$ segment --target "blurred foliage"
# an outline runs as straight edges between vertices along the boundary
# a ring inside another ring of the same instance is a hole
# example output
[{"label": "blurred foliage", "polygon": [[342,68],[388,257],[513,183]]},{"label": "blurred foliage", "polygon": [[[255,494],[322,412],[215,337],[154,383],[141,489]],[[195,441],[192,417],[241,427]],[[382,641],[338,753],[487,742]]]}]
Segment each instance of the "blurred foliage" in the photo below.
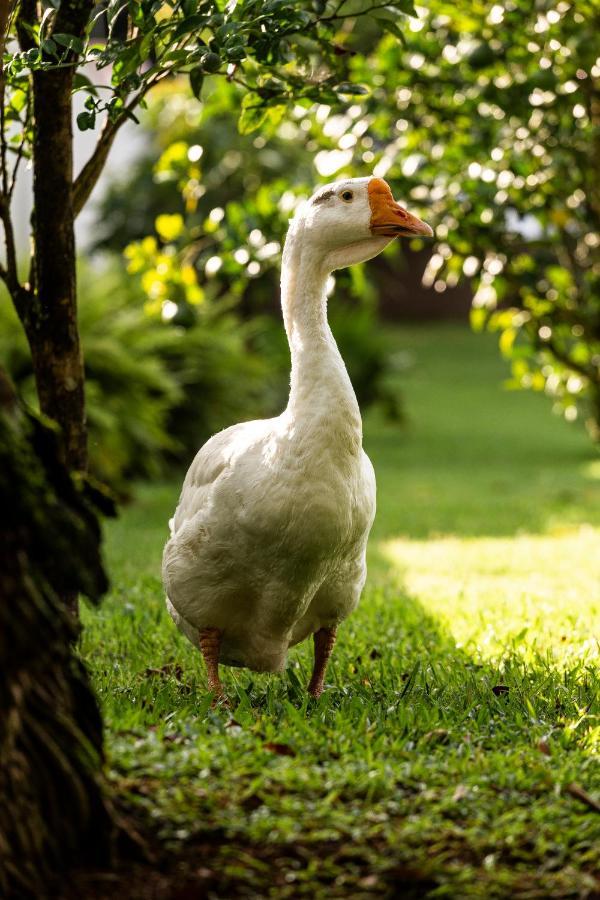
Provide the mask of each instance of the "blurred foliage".
[{"label": "blurred foliage", "polygon": [[[122,497],[129,496],[131,479],[156,477],[175,464],[188,462],[207,437],[237,421],[279,413],[286,402],[289,379],[289,352],[282,327],[269,316],[259,315],[242,321],[227,299],[188,308],[168,322],[144,308],[144,296],[139,286],[118,267],[105,267],[98,272],[84,266],[80,274],[80,326],[85,359],[90,465],[91,473]],[[333,327],[345,355],[361,403],[379,402],[388,414],[400,417],[399,398],[390,378],[393,362],[387,339],[367,308],[357,316],[343,310],[333,317]],[[5,365],[21,394],[33,408],[37,405],[31,360],[23,332],[11,306],[4,302],[0,306],[0,362]]]},{"label": "blurred foliage", "polygon": [[[231,312],[208,308],[193,328],[165,325],[161,320],[143,313],[143,298],[122,272],[108,271],[100,274],[84,269],[81,280],[80,326],[85,357],[91,472],[123,496],[128,494],[131,477],[153,477],[164,471],[165,460],[187,459],[209,435],[234,421],[263,411],[270,404],[266,382],[269,364],[249,347],[257,324],[244,326]],[[36,403],[31,362],[24,336],[11,306],[0,304],[0,357],[24,397],[34,407]]]},{"label": "blurred foliage", "polygon": [[[475,291],[472,326],[500,331],[500,348],[512,364],[511,386],[545,391],[569,420],[584,417],[594,438],[600,437],[600,190],[597,161],[600,157],[600,67],[597,45],[598,10],[592,2],[510,0],[457,6],[434,0],[410,19],[401,42],[386,34],[373,52],[358,53],[348,62],[351,79],[369,85],[372,91],[341,108],[297,102],[283,121],[264,122],[260,135],[236,135],[232,124],[240,101],[239,86],[222,81],[205,93],[201,104],[171,83],[153,107],[150,118],[163,154],[154,169],[154,187],[149,187],[148,164],[140,163],[133,184],[147,188],[139,209],[123,189],[109,193],[102,216],[116,210],[119,224],[104,240],[114,243],[155,230],[155,239],[181,279],[181,261],[191,264],[197,289],[255,294],[253,284],[278,261],[279,246],[298,197],[311,191],[317,179],[372,173],[389,180],[397,196],[432,223],[438,240],[423,281],[441,293],[461,279],[471,279]],[[143,243],[128,248],[131,269],[143,272],[144,283],[153,304],[195,302],[192,290],[182,291],[169,275],[143,258]],[[368,25],[359,19],[350,27],[358,46]],[[159,220],[159,202],[168,194],[169,220]],[[352,273],[338,275],[340,286],[352,293]]]},{"label": "blurred foliage", "polygon": [[[570,421],[582,413],[594,438],[600,438],[600,185],[598,177],[600,110],[597,4],[587,1],[575,4],[561,0],[511,0],[455,6],[434,0],[411,21],[403,45],[385,38],[372,58],[353,60],[353,76],[368,75],[377,86],[364,104],[361,119],[369,145],[357,140],[341,170],[356,171],[357,159],[373,164],[375,174],[386,177],[407,201],[428,204],[438,243],[423,279],[441,293],[463,276],[474,280],[473,325],[500,331],[500,348],[513,364],[511,386],[545,390]],[[338,139],[338,149],[350,141],[345,130]]]},{"label": "blurred foliage", "polygon": [[[231,0],[226,3],[213,0],[111,0],[102,4],[88,4],[79,34],[68,33],[69,20],[58,2],[25,7],[10,21],[21,44],[9,41],[4,79],[10,97],[4,117],[15,126],[14,143],[21,145],[20,155],[29,156],[33,139],[30,73],[70,67],[76,71],[74,89],[85,96],[84,109],[76,116],[79,130],[94,130],[99,117],[108,116],[104,132],[112,132],[128,119],[135,119],[135,111],[152,87],[176,73],[184,73],[195,96],[200,97],[204,83],[222,75],[243,88],[243,99],[237,110],[241,132],[251,132],[269,121],[280,121],[291,102],[338,102],[340,98],[367,93],[367,87],[349,80],[348,63],[357,50],[366,51],[385,30],[400,35],[396,20],[414,12],[412,0],[393,0],[385,5],[367,0]],[[105,83],[95,84],[89,73],[110,68],[110,79]],[[367,16],[367,28],[357,36],[346,24]]]}]

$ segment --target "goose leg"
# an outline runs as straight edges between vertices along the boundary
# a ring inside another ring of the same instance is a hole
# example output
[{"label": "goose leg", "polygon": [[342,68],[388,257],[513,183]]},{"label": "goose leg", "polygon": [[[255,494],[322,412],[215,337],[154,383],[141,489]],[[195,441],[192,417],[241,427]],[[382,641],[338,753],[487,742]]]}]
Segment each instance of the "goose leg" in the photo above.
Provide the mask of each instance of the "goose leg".
[{"label": "goose leg", "polygon": [[308,689],[309,694],[316,699],[323,693],[324,680],[327,664],[331,655],[336,638],[336,627],[331,628],[323,628],[313,634],[315,653],[313,671],[310,683]]},{"label": "goose leg", "polygon": [[207,670],[209,690],[215,693],[215,700],[219,700],[224,699],[225,695],[218,671],[219,654],[222,634],[220,630],[216,628],[206,628],[199,631],[199,645]]}]

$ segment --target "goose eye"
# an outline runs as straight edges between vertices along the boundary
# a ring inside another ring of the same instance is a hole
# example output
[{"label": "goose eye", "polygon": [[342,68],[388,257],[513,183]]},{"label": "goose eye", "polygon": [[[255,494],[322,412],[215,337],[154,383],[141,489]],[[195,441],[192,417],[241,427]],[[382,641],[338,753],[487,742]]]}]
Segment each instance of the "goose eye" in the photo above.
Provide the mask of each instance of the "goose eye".
[{"label": "goose eye", "polygon": [[340,195],[342,200],[346,202],[351,202],[353,199],[354,195],[352,191],[350,190],[345,190]]}]

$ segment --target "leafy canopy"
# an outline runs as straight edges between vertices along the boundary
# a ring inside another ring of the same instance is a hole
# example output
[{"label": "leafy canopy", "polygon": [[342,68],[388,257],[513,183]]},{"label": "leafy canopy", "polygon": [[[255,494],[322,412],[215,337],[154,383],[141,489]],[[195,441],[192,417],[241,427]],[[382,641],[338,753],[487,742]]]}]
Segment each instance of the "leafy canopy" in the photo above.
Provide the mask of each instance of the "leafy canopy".
[{"label": "leafy canopy", "polygon": [[[600,184],[597,173],[600,156],[600,63],[597,40],[598,6],[591,2],[508,0],[456,6],[434,0],[410,23],[403,45],[385,38],[369,61],[357,57],[352,64],[353,78],[371,76],[377,87],[364,103],[366,132],[378,148],[373,155],[374,173],[388,177],[408,200],[429,205],[438,243],[424,279],[440,293],[463,277],[474,280],[473,326],[500,330],[500,347],[512,363],[512,386],[545,390],[571,421],[582,412],[596,438],[600,433]],[[345,165],[354,167],[357,153],[352,153]]]},{"label": "leafy canopy", "polygon": [[[17,20],[22,39],[20,51],[9,53],[5,73],[12,92],[7,116],[24,127],[29,118],[28,93],[30,71],[70,66],[77,70],[74,89],[86,93],[85,108],[76,118],[80,130],[94,129],[99,115],[105,112],[113,125],[135,116],[134,111],[154,84],[178,72],[187,73],[193,93],[199,98],[205,78],[218,74],[245,88],[240,115],[240,131],[252,131],[269,119],[281,119],[290,101],[331,102],[368,91],[363,85],[348,80],[347,65],[355,50],[352,30],[341,26],[359,17],[370,16],[372,36],[383,30],[397,31],[397,17],[413,12],[412,0],[381,4],[374,0],[315,0],[311,3],[285,0],[230,0],[225,4],[210,0],[111,0],[106,7],[90,4],[90,15],[82,35],[58,31],[60,0],[45,3],[40,15]],[[109,71],[109,78],[95,75],[105,69]]]}]

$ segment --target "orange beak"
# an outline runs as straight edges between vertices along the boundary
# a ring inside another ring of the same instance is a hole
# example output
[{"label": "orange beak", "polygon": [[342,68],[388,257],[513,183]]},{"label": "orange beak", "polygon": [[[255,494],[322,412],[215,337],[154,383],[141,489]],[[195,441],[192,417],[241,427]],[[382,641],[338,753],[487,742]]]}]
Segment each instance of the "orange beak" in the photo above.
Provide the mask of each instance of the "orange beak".
[{"label": "orange beak", "polygon": [[395,237],[400,236],[418,236],[433,237],[433,232],[430,226],[408,212],[395,201],[389,186],[384,180],[377,178],[372,178],[368,185],[368,193],[371,212],[370,227],[371,233],[375,236]]}]

